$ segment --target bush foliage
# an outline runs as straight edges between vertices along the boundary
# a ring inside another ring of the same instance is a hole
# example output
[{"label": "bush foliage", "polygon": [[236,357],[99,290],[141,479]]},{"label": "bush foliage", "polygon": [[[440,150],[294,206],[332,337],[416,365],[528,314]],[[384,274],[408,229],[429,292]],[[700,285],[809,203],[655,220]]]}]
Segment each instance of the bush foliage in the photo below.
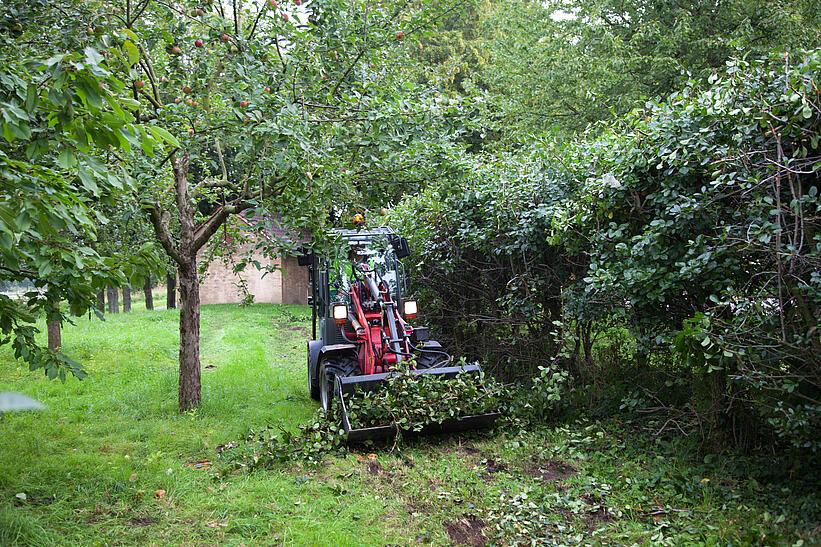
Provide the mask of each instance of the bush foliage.
[{"label": "bush foliage", "polygon": [[819,196],[821,97],[818,79],[821,51],[815,50],[795,59],[783,56],[766,61],[734,61],[704,84],[693,83],[661,102],[650,102],[613,125],[573,144],[545,141],[506,156],[463,160],[461,173],[406,199],[392,213],[395,224],[413,239],[416,286],[431,324],[441,327],[443,337],[464,353],[495,364],[495,372],[505,377],[531,376],[544,364],[558,365],[586,383],[601,387],[626,379],[635,388],[647,390],[655,407],[686,409],[680,420],[715,439],[730,434],[741,444],[778,441],[815,450],[821,447],[821,343],[818,327],[821,316],[821,202]]}]

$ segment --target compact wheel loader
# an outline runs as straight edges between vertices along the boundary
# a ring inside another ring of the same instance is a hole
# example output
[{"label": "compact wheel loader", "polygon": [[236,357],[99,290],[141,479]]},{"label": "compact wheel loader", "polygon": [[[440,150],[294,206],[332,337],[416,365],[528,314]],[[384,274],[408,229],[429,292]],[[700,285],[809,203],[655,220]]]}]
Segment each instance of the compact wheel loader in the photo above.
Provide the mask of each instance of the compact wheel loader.
[{"label": "compact wheel loader", "polygon": [[[311,396],[328,412],[332,402],[337,397],[342,413],[342,424],[349,442],[378,439],[395,435],[395,428],[388,426],[353,429],[345,407],[345,396],[359,390],[386,389],[385,380],[404,364],[410,368],[410,374],[432,374],[444,381],[461,373],[478,374],[481,370],[478,364],[458,365],[440,343],[430,339],[428,328],[410,324],[417,316],[417,302],[405,298],[407,280],[400,259],[410,255],[407,241],[385,226],[376,229],[334,230],[343,242],[341,253],[334,257],[307,254],[299,257],[299,264],[309,267],[311,294],[309,303],[312,307],[312,339],[307,342],[307,386]],[[466,416],[426,428],[425,432],[466,430],[490,426],[500,414]]]}]

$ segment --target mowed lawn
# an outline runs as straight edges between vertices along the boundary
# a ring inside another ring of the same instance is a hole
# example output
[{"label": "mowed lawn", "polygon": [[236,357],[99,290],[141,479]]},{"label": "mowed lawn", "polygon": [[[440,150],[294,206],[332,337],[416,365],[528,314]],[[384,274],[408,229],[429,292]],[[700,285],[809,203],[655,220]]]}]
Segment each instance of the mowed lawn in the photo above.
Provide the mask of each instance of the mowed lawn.
[{"label": "mowed lawn", "polygon": [[202,313],[203,405],[196,411],[181,415],[177,411],[177,311],[142,311],[108,316],[105,322],[80,318],[62,334],[65,352],[83,363],[90,374],[86,380],[50,381],[13,360],[8,347],[0,348],[0,391],[20,391],[47,404],[46,412],[0,416],[0,544],[17,543],[208,543],[255,540],[263,543],[336,544],[378,543],[401,539],[382,520],[390,506],[355,481],[346,481],[347,494],[342,499],[328,494],[331,480],[306,476],[299,467],[215,480],[199,461],[216,459],[216,445],[243,438],[249,428],[272,424],[294,429],[313,415],[316,405],[308,397],[305,386],[305,342],[310,333],[308,307],[255,305],[249,307],[205,306]]},{"label": "mowed lawn", "polygon": [[273,425],[293,431],[313,417],[317,406],[306,394],[305,341],[310,332],[309,308],[298,306],[204,306],[202,314],[203,405],[196,412],[177,413],[177,311],[141,311],[98,319],[81,318],[64,330],[64,350],[85,364],[90,376],[86,380],[50,381],[13,360],[8,347],[0,348],[0,391],[13,390],[35,397],[47,405],[46,412],[0,416],[0,545],[173,544],[315,545],[508,544],[529,544],[531,534],[541,536],[546,544],[817,544],[821,536],[818,468],[810,463],[747,458],[699,453],[692,438],[662,438],[640,432],[635,425],[617,420],[569,419],[528,432],[513,430],[430,438],[386,446],[356,448],[341,456],[329,455],[319,467],[293,462],[251,473],[241,472],[217,478],[207,462],[217,463],[217,446],[242,439],[250,429]]}]

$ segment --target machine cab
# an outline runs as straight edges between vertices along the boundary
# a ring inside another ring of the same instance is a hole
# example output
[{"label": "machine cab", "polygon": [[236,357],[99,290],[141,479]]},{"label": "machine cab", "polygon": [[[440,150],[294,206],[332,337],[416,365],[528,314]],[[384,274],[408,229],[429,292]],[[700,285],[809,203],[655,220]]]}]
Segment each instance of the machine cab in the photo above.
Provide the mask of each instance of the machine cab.
[{"label": "machine cab", "polygon": [[313,339],[322,341],[324,345],[346,343],[332,317],[332,307],[334,303],[348,303],[348,290],[355,277],[351,264],[360,263],[377,272],[378,276],[388,285],[392,299],[396,302],[400,310],[403,309],[403,295],[408,290],[401,259],[409,254],[406,240],[396,235],[389,227],[368,230],[335,230],[341,239],[341,245],[336,248],[334,255],[318,257],[310,255],[309,274],[311,285],[311,302],[313,309]]}]

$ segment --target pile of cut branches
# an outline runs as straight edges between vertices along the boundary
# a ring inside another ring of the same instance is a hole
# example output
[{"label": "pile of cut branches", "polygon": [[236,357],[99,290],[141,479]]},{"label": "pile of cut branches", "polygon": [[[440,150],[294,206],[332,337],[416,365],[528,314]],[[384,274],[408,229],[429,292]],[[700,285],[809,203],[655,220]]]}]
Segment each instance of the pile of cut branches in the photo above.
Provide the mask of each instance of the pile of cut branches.
[{"label": "pile of cut branches", "polygon": [[[403,370],[390,377],[382,389],[368,392],[358,392],[345,398],[352,427],[393,426],[397,432],[397,443],[402,432],[419,431],[425,426],[464,416],[500,411],[509,408],[512,394],[504,385],[486,378],[480,374],[459,374],[445,381],[432,375],[412,375]],[[345,446],[344,431],[341,426],[341,413],[336,402],[328,413],[318,410],[312,420],[295,433],[271,425],[258,431],[251,430],[242,442],[222,445],[219,456],[225,465],[218,471],[220,475],[234,471],[273,467],[279,463],[301,461],[317,464],[329,453],[343,451]]]},{"label": "pile of cut branches", "polygon": [[429,424],[440,424],[448,420],[473,415],[500,411],[509,404],[511,394],[503,384],[488,379],[482,374],[461,373],[446,380],[430,374],[413,375],[401,372],[388,378],[385,387],[372,392],[356,392],[345,399],[351,427],[360,428],[383,426],[394,426],[398,432],[419,431]]}]

